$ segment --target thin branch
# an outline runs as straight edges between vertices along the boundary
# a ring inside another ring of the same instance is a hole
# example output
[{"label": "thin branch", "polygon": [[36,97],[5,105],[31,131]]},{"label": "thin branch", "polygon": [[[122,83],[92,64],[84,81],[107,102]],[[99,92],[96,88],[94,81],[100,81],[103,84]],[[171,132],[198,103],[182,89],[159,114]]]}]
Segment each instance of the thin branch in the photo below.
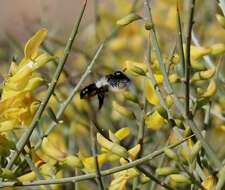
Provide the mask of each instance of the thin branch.
[{"label": "thin branch", "polygon": [[56,70],[49,87],[46,96],[41,103],[31,123],[27,130],[20,139],[17,145],[17,151],[12,156],[12,157],[6,167],[9,169],[12,168],[13,165],[19,155],[24,148],[28,141],[33,131],[37,125],[51,96],[53,93],[60,75],[66,62],[68,57],[74,40],[78,32],[79,27],[84,13],[85,7],[86,9],[87,0],[86,0],[83,6],[77,22],[76,23],[73,28],[70,36],[67,42],[64,52],[64,54]]},{"label": "thin branch", "polygon": [[178,41],[178,46],[180,57],[180,59],[182,67],[182,73],[183,75],[181,76],[184,76],[185,72],[185,59],[183,47],[183,41],[182,32],[181,19],[180,14],[179,5],[177,2],[177,25]]},{"label": "thin branch", "polygon": [[187,26],[186,43],[186,51],[185,68],[185,94],[186,98],[185,105],[186,114],[187,118],[191,119],[190,104],[190,83],[191,65],[190,55],[191,49],[191,39],[192,35],[193,20],[194,14],[195,0],[191,0],[189,4],[188,19]]},{"label": "thin branch", "polygon": [[[54,179],[42,180],[38,180],[30,182],[20,182],[16,181],[12,182],[4,182],[0,183],[0,188],[5,187],[27,186],[34,186],[43,185],[56,184],[73,183],[77,182],[91,179],[96,178],[96,173],[92,173],[94,174],[89,174],[78,176],[63,178]],[[168,148],[174,148],[178,146],[189,139],[193,137],[193,135],[190,136],[181,140],[176,143],[165,147],[147,155],[141,158],[124,165],[120,166],[110,169],[106,170],[101,172],[101,176],[105,176],[110,175],[114,173],[119,172],[123,170],[127,170],[127,169],[135,167],[151,160],[163,154],[164,154],[164,150]]]},{"label": "thin branch", "polygon": [[101,176],[99,165],[97,153],[97,148],[96,135],[96,131],[93,123],[91,122],[90,124],[91,138],[92,154],[94,158],[94,163],[96,175],[96,177],[98,184],[99,185],[101,190],[104,190],[105,189],[103,183]]}]

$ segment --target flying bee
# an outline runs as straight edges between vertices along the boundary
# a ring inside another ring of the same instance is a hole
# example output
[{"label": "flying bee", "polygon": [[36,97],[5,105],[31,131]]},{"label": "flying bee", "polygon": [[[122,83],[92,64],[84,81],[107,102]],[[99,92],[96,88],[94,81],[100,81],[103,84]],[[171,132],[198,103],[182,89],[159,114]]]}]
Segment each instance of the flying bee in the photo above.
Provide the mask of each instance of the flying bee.
[{"label": "flying bee", "polygon": [[98,96],[99,106],[99,110],[100,110],[104,102],[105,93],[109,91],[113,91],[115,92],[126,89],[130,84],[131,82],[129,78],[121,71],[116,71],[112,74],[107,75],[103,77],[102,77],[94,83],[91,84],[82,89],[80,93],[80,98],[83,99],[88,99],[92,97],[97,95]]}]

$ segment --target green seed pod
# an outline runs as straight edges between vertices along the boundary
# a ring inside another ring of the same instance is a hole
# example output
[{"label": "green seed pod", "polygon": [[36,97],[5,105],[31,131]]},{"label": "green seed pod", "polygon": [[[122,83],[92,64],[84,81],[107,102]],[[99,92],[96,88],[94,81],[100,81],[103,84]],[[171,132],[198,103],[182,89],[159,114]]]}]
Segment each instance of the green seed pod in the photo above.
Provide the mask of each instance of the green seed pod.
[{"label": "green seed pod", "polygon": [[192,69],[197,71],[201,71],[206,70],[206,67],[199,61],[193,60],[191,63]]},{"label": "green seed pod", "polygon": [[69,166],[73,168],[82,168],[83,166],[82,162],[81,161],[78,157],[73,155],[68,155],[70,156],[67,156],[63,162],[64,163]]},{"label": "green seed pod", "polygon": [[202,145],[200,141],[198,141],[193,147],[191,151],[191,160],[194,160],[195,159],[197,155],[200,151],[202,147]]},{"label": "green seed pod", "polygon": [[172,149],[166,148],[165,150],[164,148],[164,153],[165,153],[167,157],[173,160],[177,160],[178,159],[176,154]]},{"label": "green seed pod", "polygon": [[191,81],[192,82],[201,80],[205,80],[209,79],[213,77],[216,71],[215,68],[214,68],[204,71],[197,72],[192,76]]},{"label": "green seed pod", "polygon": [[180,151],[180,154],[184,160],[184,161],[188,161],[186,162],[191,161],[191,150],[187,147],[184,148],[183,146]]},{"label": "green seed pod", "polygon": [[217,55],[222,54],[225,52],[225,44],[221,43],[217,44],[215,44],[210,47],[212,50],[211,54],[213,55]]},{"label": "green seed pod", "polygon": [[127,158],[129,157],[128,151],[123,147],[117,144],[110,141],[103,136],[99,133],[97,133],[97,140],[100,145],[104,148],[113,153],[122,157]]},{"label": "green seed pod", "polygon": [[172,167],[160,167],[162,168],[157,168],[156,170],[156,174],[160,176],[169,176],[167,175],[178,173],[177,169]]},{"label": "green seed pod", "polygon": [[130,13],[130,14],[122,18],[115,23],[120,26],[125,26],[133,22],[142,18],[142,17],[134,13]]},{"label": "green seed pod", "polygon": [[131,69],[132,72],[138,75],[145,76],[146,74],[146,73],[142,68],[135,66],[134,65]]},{"label": "green seed pod", "polygon": [[186,176],[182,174],[172,174],[168,177],[170,177],[170,179],[177,183],[188,184],[192,183],[191,182],[190,179]]}]

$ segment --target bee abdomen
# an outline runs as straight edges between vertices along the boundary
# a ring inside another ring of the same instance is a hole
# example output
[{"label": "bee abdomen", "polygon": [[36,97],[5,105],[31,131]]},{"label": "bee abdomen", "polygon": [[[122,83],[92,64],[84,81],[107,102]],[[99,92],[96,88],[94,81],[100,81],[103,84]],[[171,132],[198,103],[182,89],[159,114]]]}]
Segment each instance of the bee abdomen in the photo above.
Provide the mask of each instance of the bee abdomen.
[{"label": "bee abdomen", "polygon": [[87,86],[83,89],[81,90],[80,95],[81,100],[82,99],[86,99],[96,95],[98,92],[98,88],[97,88],[95,83],[93,83]]}]

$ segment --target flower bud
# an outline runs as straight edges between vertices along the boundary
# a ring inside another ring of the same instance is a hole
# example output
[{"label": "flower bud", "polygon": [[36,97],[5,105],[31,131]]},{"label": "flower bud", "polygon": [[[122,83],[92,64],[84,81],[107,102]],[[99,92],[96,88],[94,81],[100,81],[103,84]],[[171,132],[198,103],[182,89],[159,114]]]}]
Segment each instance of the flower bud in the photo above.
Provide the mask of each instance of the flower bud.
[{"label": "flower bud", "polygon": [[206,70],[206,68],[200,61],[192,60],[191,63],[192,69],[198,71]]},{"label": "flower bud", "polygon": [[132,160],[136,160],[134,159],[138,156],[138,152],[139,153],[141,149],[141,145],[139,144],[138,144],[132,148],[128,150],[128,152]]},{"label": "flower bud", "polygon": [[97,133],[97,140],[100,145],[104,148],[113,153],[125,158],[128,158],[129,156],[129,155],[126,149],[123,147],[117,144],[110,141],[104,137],[99,133]]},{"label": "flower bud", "polygon": [[119,129],[115,134],[115,135],[120,141],[127,137],[130,133],[130,128],[126,127]]},{"label": "flower bud", "polygon": [[192,76],[191,81],[192,82],[200,80],[205,80],[209,79],[213,77],[216,71],[215,68],[214,68],[204,71],[197,72]]},{"label": "flower bud", "polygon": [[177,183],[188,184],[192,183],[191,182],[190,180],[187,176],[180,174],[171,174],[170,177],[170,179]]},{"label": "flower bud", "polygon": [[180,151],[180,154],[184,160],[184,162],[188,162],[191,161],[191,150],[187,147],[184,148],[183,146]]},{"label": "flower bud", "polygon": [[38,87],[42,85],[43,81],[44,80],[40,77],[33,77],[35,78],[31,78],[27,84],[25,88],[25,90],[28,90],[32,91],[38,88]]},{"label": "flower bud", "polygon": [[173,160],[177,160],[178,159],[176,154],[173,150],[169,148],[165,148],[164,151],[165,155],[169,158]]},{"label": "flower bud", "polygon": [[200,141],[196,141],[198,142],[196,143],[195,144],[191,150],[191,160],[194,160],[200,151],[201,151],[202,145]]},{"label": "flower bud", "polygon": [[221,43],[217,44],[215,44],[210,47],[212,51],[211,54],[214,55],[223,54],[225,51],[225,44]]},{"label": "flower bud", "polygon": [[78,157],[73,155],[68,155],[70,156],[67,156],[63,162],[64,163],[69,166],[73,168],[82,168],[83,166],[82,162],[81,161]]},{"label": "flower bud", "polygon": [[63,161],[66,157],[67,156],[66,153],[63,152],[56,147],[52,142],[47,139],[47,137],[45,137],[42,142],[42,145],[41,146],[44,153],[50,157],[58,161]]},{"label": "flower bud", "polygon": [[216,82],[213,80],[211,80],[205,92],[202,96],[202,97],[207,98],[211,97],[215,95],[217,90]]},{"label": "flower bud", "polygon": [[157,168],[156,170],[156,174],[160,176],[165,176],[176,173],[178,172],[176,168],[168,167],[164,167],[160,168]]},{"label": "flower bud", "polygon": [[127,60],[125,63],[125,67],[127,70],[127,72],[136,76],[142,75],[140,76],[146,75],[146,74],[148,71],[146,64],[140,62],[136,62]]}]

